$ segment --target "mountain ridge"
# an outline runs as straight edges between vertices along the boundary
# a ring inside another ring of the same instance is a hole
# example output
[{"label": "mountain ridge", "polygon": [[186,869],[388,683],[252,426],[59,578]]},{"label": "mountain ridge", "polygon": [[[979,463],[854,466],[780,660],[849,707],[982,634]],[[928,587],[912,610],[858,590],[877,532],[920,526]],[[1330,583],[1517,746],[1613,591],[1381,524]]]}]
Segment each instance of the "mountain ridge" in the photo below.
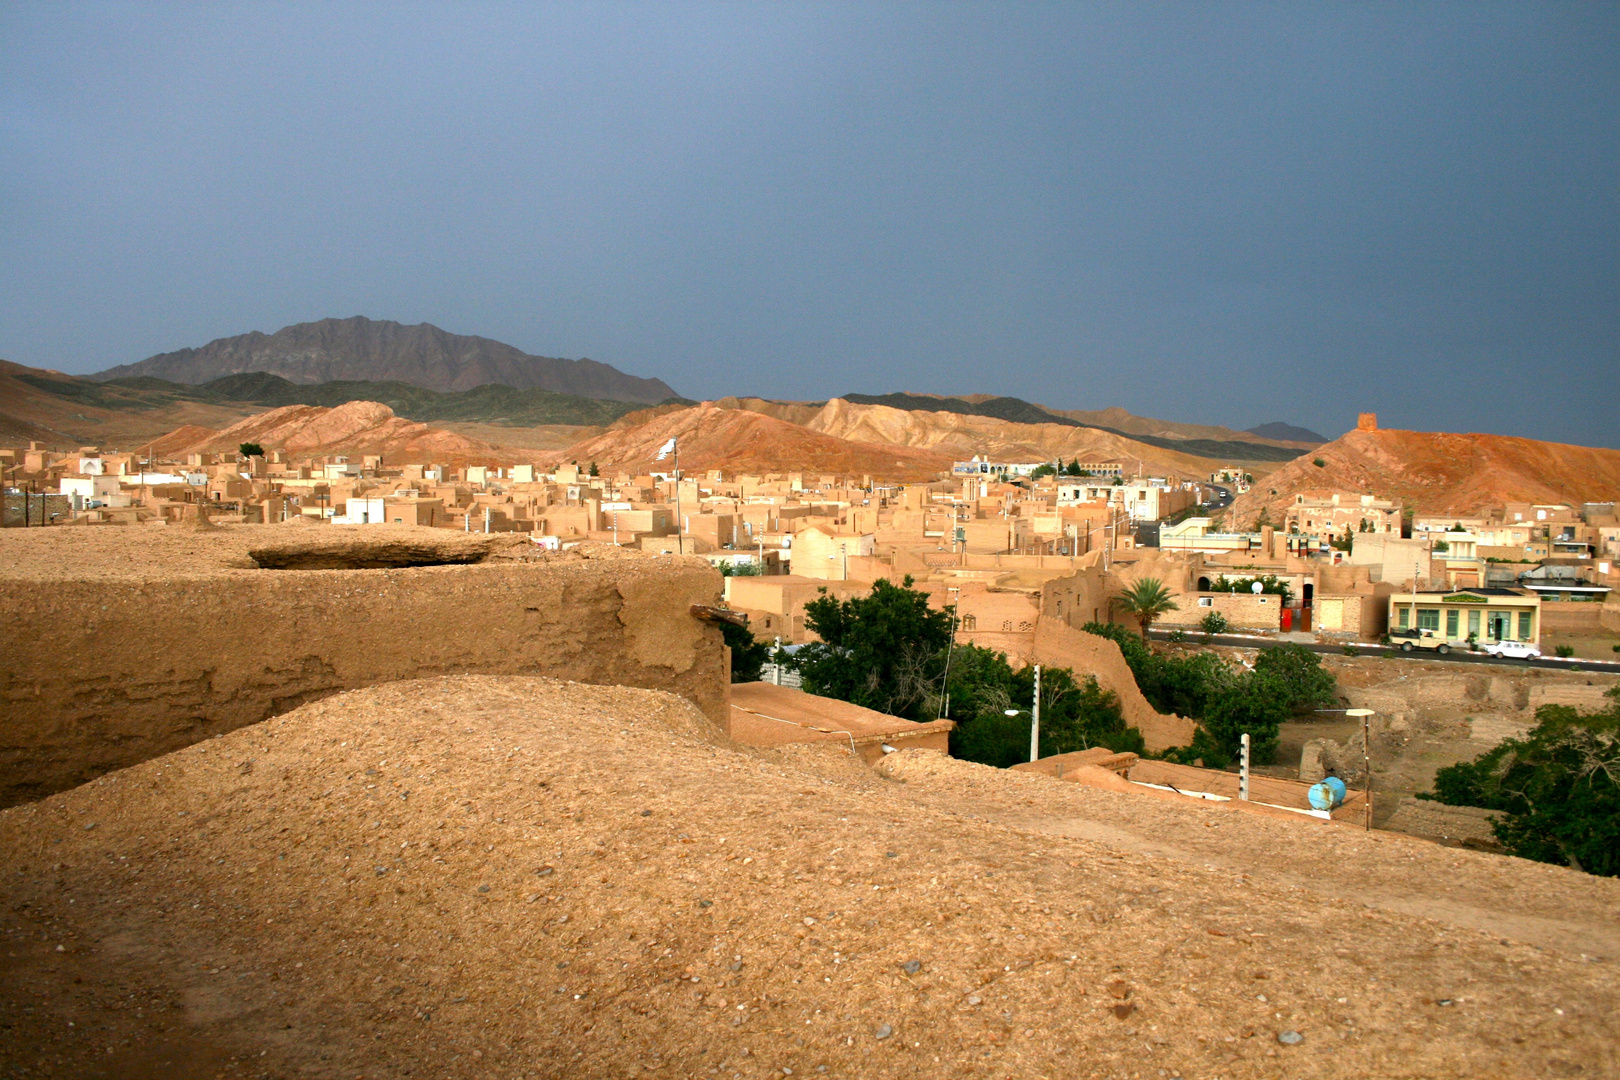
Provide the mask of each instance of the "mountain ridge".
[{"label": "mountain ridge", "polygon": [[534,356],[493,339],[451,333],[428,323],[410,325],[355,316],[289,325],[271,334],[255,332],[217,339],[203,346],[158,354],[132,364],[119,365],[87,376],[97,382],[151,375],[171,382],[193,385],[232,375],[263,371],[299,384],[351,381],[401,382],[440,392],[463,391],[494,383],[518,389],[539,389],[583,397],[655,404],[679,396],[663,380],[637,377],[588,358],[576,360]]}]

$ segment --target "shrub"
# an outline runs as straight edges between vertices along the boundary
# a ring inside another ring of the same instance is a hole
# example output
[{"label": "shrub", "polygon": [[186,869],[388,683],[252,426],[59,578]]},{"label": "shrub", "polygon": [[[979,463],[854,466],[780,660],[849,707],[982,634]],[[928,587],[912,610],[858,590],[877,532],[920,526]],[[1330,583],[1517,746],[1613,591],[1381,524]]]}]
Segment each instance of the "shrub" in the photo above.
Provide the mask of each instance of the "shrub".
[{"label": "shrub", "polygon": [[1178,628],[1169,632],[1167,636],[1167,640],[1172,643],[1182,643],[1187,640],[1187,636],[1184,630]]},{"label": "shrub", "polygon": [[1509,739],[1474,760],[1438,770],[1434,791],[1417,796],[1454,805],[1476,806],[1506,813],[1492,824],[1494,833],[1512,855],[1565,865],[1597,875],[1620,876],[1620,687],[1606,692],[1613,703],[1599,711],[1585,713],[1566,705],[1544,705],[1536,711],[1537,726],[1521,739]]},{"label": "shrub", "polygon": [[1326,463],[1325,459],[1319,458],[1313,459],[1313,465],[1319,468],[1326,468]]},{"label": "shrub", "polygon": [[1554,651],[1556,656],[1562,658],[1570,658],[1574,656],[1574,650],[1572,646],[1565,644],[1561,644],[1556,646]]},{"label": "shrub", "polygon": [[1211,611],[1204,615],[1199,624],[1200,628],[1207,634],[1212,635],[1226,633],[1229,628],[1229,622],[1225,616],[1219,612]]},{"label": "shrub", "polygon": [[1354,645],[1346,644],[1342,649],[1343,654],[1352,657],[1360,656],[1359,650]]},{"label": "shrub", "polygon": [[1332,674],[1321,667],[1320,659],[1315,652],[1300,644],[1288,643],[1263,650],[1257,657],[1254,666],[1255,674],[1274,678],[1277,688],[1286,698],[1288,707],[1297,713],[1332,704],[1336,696],[1336,683]]}]

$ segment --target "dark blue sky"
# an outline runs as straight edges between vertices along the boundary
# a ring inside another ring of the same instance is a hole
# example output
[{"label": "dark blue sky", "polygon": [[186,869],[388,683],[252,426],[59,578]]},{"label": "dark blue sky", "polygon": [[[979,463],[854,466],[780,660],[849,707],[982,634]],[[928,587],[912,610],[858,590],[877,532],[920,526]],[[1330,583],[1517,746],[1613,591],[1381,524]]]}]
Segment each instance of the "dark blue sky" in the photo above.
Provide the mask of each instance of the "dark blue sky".
[{"label": "dark blue sky", "polygon": [[1336,435],[1372,408],[1385,426],[1491,432],[1620,447],[1620,4],[1166,5],[384,5],[7,5],[0,13],[0,358],[81,373],[233,334],[329,316],[369,315],[494,337],[540,355],[589,356],[703,397],[734,393],[803,399],[892,390],[1007,393],[1070,409],[1120,405],[1143,415],[1245,426],[1280,418]]}]

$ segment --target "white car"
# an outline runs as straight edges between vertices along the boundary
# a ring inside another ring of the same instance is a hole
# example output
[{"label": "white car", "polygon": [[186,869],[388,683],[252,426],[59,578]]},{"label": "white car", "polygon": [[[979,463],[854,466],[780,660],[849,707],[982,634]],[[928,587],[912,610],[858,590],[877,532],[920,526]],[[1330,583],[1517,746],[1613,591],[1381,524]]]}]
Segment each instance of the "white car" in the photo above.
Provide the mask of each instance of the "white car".
[{"label": "white car", "polygon": [[1542,657],[1541,651],[1533,644],[1515,641],[1497,641],[1488,643],[1482,647],[1484,652],[1489,655],[1511,658],[1528,659],[1536,659]]}]

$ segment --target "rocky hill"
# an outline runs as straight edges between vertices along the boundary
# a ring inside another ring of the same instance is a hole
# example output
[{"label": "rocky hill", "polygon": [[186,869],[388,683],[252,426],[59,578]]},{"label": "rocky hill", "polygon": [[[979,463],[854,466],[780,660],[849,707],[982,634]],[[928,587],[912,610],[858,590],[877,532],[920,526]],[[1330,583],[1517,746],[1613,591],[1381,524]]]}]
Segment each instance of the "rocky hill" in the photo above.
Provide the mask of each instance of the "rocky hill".
[{"label": "rocky hill", "polygon": [[797,471],[855,476],[869,475],[888,480],[929,480],[949,471],[953,455],[938,450],[872,443],[821,432],[760,412],[705,402],[698,406],[657,414],[639,425],[610,431],[581,442],[559,455],[559,460],[596,461],[601,467],[623,468],[638,472],[654,468],[657,451],[673,436],[680,439],[681,467],[685,473],[719,468],[728,472],[760,473]]},{"label": "rocky hill", "polygon": [[1577,504],[1587,501],[1609,501],[1620,497],[1620,450],[1584,447],[1488,434],[1453,434],[1394,430],[1351,431],[1259,479],[1252,489],[1234,501],[1229,519],[1247,528],[1264,508],[1277,523],[1297,494],[1317,490],[1369,493],[1396,500],[1418,513],[1475,514],[1510,501]]},{"label": "rocky hill", "polygon": [[1139,441],[1093,427],[1050,423],[1019,423],[981,415],[901,409],[834,399],[806,424],[810,429],[846,439],[937,451],[959,461],[980,453],[998,460],[1037,461],[1057,458],[1120,462],[1134,472],[1139,462],[1143,472],[1195,476],[1206,475],[1219,461]]},{"label": "rocky hill", "polygon": [[156,355],[136,363],[118,366],[91,376],[99,381],[148,375],[176,383],[197,384],[239,373],[266,372],[302,384],[338,381],[394,381],[439,391],[459,391],[494,383],[520,389],[535,388],[584,397],[653,404],[678,396],[664,381],[627,375],[609,365],[586,359],[574,360],[532,356],[506,344],[481,337],[452,334],[430,324],[407,325],[358,317],[295,324],[268,335],[258,332],[218,339],[203,346]]},{"label": "rocky hill", "polygon": [[1169,422],[1136,416],[1117,406],[1099,411],[1059,410],[1013,397],[976,394],[953,397],[928,394],[892,393],[881,395],[849,394],[842,400],[859,405],[878,405],[900,410],[980,416],[1020,424],[1054,424],[1062,426],[1093,428],[1161,448],[1229,462],[1257,463],[1289,460],[1309,445],[1269,439],[1220,427]]},{"label": "rocky hill", "polygon": [[1247,433],[1270,439],[1314,445],[1319,445],[1330,440],[1312,430],[1278,421],[1274,421],[1246,429]]}]

